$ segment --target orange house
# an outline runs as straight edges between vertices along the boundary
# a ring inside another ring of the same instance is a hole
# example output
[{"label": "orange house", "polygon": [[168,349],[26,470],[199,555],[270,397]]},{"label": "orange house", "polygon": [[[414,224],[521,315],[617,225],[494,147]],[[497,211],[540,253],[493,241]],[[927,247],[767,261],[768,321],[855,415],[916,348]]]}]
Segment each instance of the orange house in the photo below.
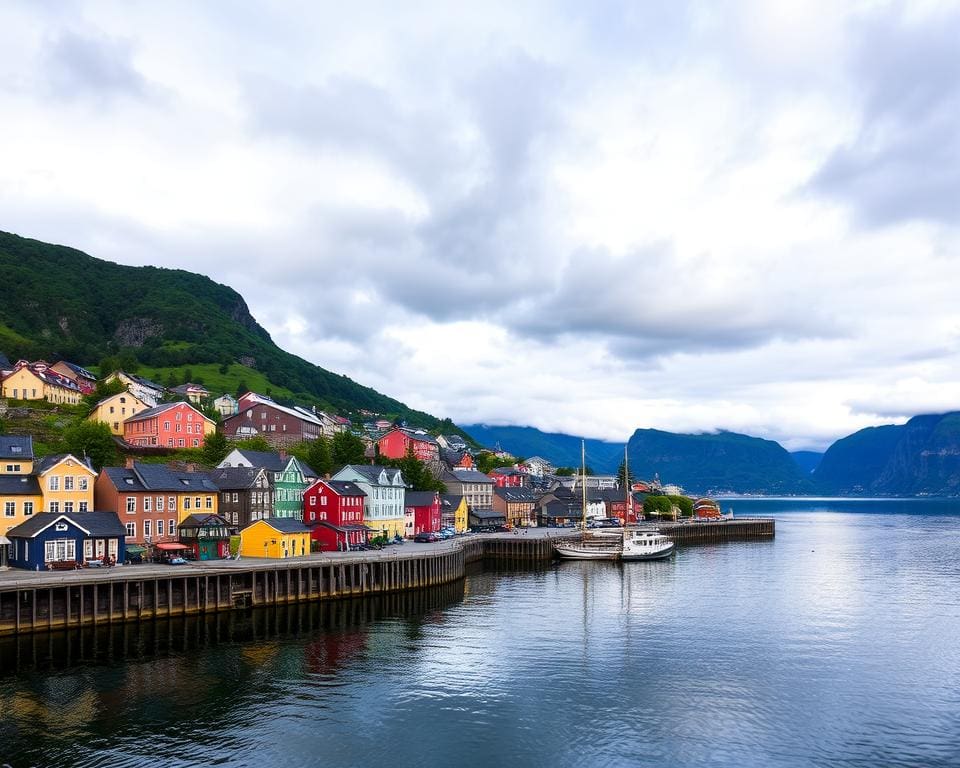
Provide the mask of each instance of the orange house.
[{"label": "orange house", "polygon": [[148,409],[132,416],[123,422],[123,436],[125,441],[131,445],[176,448],[198,448],[203,446],[206,435],[213,433],[216,428],[215,423],[186,402],[175,402]]}]

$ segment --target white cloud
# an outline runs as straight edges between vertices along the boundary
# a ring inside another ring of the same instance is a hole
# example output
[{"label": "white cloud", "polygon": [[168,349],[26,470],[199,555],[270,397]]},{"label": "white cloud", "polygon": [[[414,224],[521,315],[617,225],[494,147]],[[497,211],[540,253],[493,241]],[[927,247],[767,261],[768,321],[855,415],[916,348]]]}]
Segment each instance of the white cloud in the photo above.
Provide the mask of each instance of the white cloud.
[{"label": "white cloud", "polygon": [[515,423],[620,440],[640,425],[673,430],[735,429],[778,439],[793,448],[819,447],[857,427],[960,406],[957,371],[960,319],[951,290],[960,276],[956,163],[957,66],[951,45],[960,32],[958,4],[810,3],[544,4],[430,4],[276,5],[251,1],[224,8],[192,4],[12,3],[0,8],[0,115],[0,168],[0,227],[126,263],[155,263],[197,270],[236,288],[281,346],[425,410],[464,422]]}]

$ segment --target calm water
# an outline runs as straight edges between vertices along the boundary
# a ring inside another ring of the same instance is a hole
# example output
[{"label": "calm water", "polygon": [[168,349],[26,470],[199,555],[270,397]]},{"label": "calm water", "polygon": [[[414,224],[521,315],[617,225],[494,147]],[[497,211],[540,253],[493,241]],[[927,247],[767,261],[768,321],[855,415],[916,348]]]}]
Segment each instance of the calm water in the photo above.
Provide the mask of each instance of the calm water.
[{"label": "calm water", "polygon": [[739,514],[774,514],[778,519],[777,540],[683,549],[672,563],[567,564],[524,572],[477,571],[460,584],[416,595],[0,641],[0,760],[19,766],[322,766],[335,765],[579,766],[644,765],[693,766],[960,766],[960,504],[921,502],[742,501],[723,501]]}]

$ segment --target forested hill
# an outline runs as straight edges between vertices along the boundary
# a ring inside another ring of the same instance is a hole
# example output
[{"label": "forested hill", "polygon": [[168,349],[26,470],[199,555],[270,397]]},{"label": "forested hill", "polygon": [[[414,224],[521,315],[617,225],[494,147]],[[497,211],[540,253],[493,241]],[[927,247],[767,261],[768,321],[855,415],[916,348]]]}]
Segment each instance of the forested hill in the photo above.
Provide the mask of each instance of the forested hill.
[{"label": "forested hill", "polygon": [[824,492],[837,494],[918,495],[960,495],[960,413],[916,416],[903,425],[889,425],[861,430],[834,443],[824,455],[813,476],[818,485]]},{"label": "forested hill", "polygon": [[285,393],[306,403],[314,403],[344,412],[362,409],[406,419],[421,426],[452,429],[452,423],[415,410],[368,387],[317,366],[279,348],[251,315],[244,300],[236,291],[201,275],[181,270],[124,266],[94,258],[77,250],[0,232],[0,275],[4,289],[0,309],[0,350],[11,359],[60,359],[94,366],[108,356],[137,361],[149,375],[184,366],[213,366],[258,374],[250,378],[273,385],[277,394]]},{"label": "forested hill", "polygon": [[[493,448],[499,445],[503,450],[524,458],[539,456],[546,459],[558,467],[579,467],[581,463],[581,438],[561,433],[548,433],[529,426],[493,426],[481,424],[463,425],[464,430],[484,447]],[[624,443],[619,443],[588,439],[585,443],[587,465],[594,471],[600,473],[615,473],[623,459]]]},{"label": "forested hill", "polygon": [[662,482],[681,485],[688,493],[717,493],[724,492],[770,494],[806,494],[814,492],[814,486],[787,451],[776,442],[731,432],[695,434],[679,434],[650,429],[637,429],[628,444],[631,471],[636,477],[649,478],[658,473]]}]

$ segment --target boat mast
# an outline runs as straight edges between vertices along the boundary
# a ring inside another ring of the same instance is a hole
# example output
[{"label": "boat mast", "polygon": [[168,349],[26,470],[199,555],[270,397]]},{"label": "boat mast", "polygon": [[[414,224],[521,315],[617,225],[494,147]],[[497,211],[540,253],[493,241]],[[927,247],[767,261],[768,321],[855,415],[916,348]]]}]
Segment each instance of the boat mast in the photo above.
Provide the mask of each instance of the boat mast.
[{"label": "boat mast", "polygon": [[587,521],[586,484],[585,461],[585,442],[582,438],[581,445],[581,451],[582,455],[581,468],[582,500],[582,529],[585,533],[587,529]]},{"label": "boat mast", "polygon": [[627,447],[625,444],[624,453],[624,476],[625,494],[626,506],[624,514],[624,519],[623,523],[624,527],[624,535],[625,535],[629,517],[629,513],[631,506],[631,490],[629,478],[628,456]]}]

